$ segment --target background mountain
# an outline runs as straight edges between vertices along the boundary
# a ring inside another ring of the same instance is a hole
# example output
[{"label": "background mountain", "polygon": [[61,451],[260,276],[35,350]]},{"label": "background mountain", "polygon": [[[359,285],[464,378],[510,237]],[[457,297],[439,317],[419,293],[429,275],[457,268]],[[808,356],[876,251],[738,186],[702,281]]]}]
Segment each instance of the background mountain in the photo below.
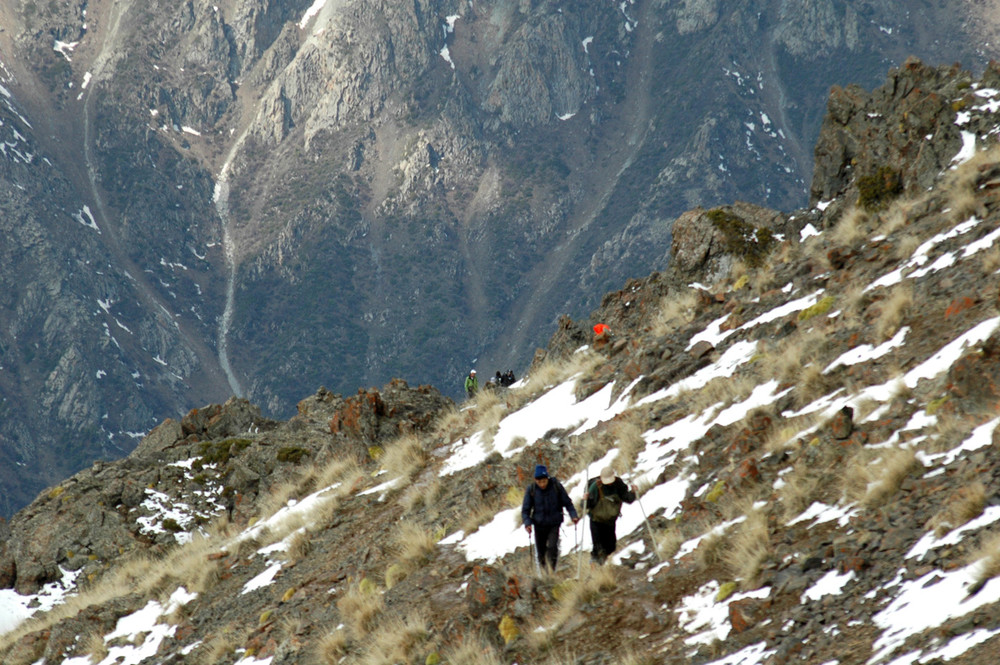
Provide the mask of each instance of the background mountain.
[{"label": "background mountain", "polygon": [[[268,420],[252,403],[238,397],[161,422],[126,459],[96,464],[48,489],[0,528],[0,659],[5,665],[304,664],[462,663],[770,665],[797,663],[832,665],[976,665],[993,662],[1000,639],[1000,299],[1000,67],[991,64],[982,76],[910,60],[877,89],[834,88],[817,145],[813,206],[785,214],[745,203],[689,210],[676,219],[670,266],[605,295],[588,322],[565,317],[524,380],[505,393],[485,392],[458,407],[436,390],[395,381],[342,398],[323,388],[301,400],[288,421]],[[561,564],[552,575],[537,572],[520,518],[522,496],[535,464],[546,464],[577,500],[588,480],[608,463],[639,489],[639,502],[624,506],[618,525],[619,549],[606,566],[590,567],[588,531],[563,524]],[[590,323],[607,321],[612,336],[595,340]]]},{"label": "background mountain", "polygon": [[122,456],[161,417],[244,394],[272,417],[289,417],[304,387],[325,385],[344,394],[400,376],[414,383],[434,383],[454,397],[467,369],[524,368],[563,313],[582,317],[605,291],[667,264],[674,219],[693,206],[745,201],[785,211],[806,204],[816,138],[830,84],[857,83],[869,89],[910,54],[980,70],[995,51],[997,20],[990,3],[642,1],[383,1],[85,2],[50,3],[17,0],[0,5],[0,181],[8,194],[0,199],[4,238],[0,274],[0,513],[10,514],[43,488],[92,461]]}]

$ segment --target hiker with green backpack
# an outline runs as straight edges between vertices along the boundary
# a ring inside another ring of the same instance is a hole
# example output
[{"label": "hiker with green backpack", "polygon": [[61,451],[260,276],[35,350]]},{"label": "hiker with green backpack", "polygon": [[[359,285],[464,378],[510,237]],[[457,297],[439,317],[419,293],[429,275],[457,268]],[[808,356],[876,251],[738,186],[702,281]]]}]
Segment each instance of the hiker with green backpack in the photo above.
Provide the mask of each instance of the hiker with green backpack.
[{"label": "hiker with green backpack", "polygon": [[603,565],[608,556],[615,551],[617,544],[615,526],[621,510],[622,503],[633,503],[636,499],[636,489],[634,485],[630,488],[621,478],[617,477],[613,468],[609,466],[603,469],[598,477],[589,480],[585,504],[586,512],[590,517],[590,530],[593,546],[591,557],[593,563]]}]

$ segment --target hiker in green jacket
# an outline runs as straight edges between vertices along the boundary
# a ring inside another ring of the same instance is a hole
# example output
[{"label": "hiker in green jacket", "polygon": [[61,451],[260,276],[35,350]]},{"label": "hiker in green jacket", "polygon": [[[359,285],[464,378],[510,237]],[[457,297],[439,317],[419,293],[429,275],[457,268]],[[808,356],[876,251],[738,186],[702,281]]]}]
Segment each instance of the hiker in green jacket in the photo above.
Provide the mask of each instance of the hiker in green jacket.
[{"label": "hiker in green jacket", "polygon": [[620,513],[622,503],[633,503],[636,499],[636,489],[634,485],[630,488],[621,478],[617,477],[613,468],[608,466],[601,471],[600,476],[589,480],[585,504],[587,513],[590,517],[590,530],[593,546],[591,557],[592,562],[602,566],[606,559],[616,548],[617,544],[615,526]]},{"label": "hiker in green jacket", "polygon": [[467,377],[466,377],[464,386],[469,399],[473,398],[478,391],[478,380],[476,376],[476,370],[472,369]]}]

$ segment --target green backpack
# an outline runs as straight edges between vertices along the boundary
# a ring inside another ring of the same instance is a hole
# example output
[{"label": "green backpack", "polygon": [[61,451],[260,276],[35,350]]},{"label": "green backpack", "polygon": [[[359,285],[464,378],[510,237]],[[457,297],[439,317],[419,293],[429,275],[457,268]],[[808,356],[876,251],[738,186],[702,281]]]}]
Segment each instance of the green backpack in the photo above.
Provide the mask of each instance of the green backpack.
[{"label": "green backpack", "polygon": [[596,485],[598,493],[598,499],[594,506],[590,511],[591,519],[597,522],[611,522],[618,518],[621,511],[622,501],[621,497],[616,494],[604,495],[602,488],[602,483],[597,480]]}]

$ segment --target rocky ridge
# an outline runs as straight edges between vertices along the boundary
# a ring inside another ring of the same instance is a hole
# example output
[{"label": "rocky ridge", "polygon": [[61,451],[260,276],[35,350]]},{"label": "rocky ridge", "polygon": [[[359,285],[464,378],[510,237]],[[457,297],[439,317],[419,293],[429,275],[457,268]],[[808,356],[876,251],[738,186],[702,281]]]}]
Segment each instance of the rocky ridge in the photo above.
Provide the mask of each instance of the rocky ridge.
[{"label": "rocky ridge", "polygon": [[[997,416],[1000,411],[1000,276],[996,89],[994,79],[910,61],[876,91],[834,90],[817,154],[815,207],[786,214],[744,204],[688,211],[678,222],[671,267],[608,293],[587,322],[565,318],[521,387],[456,407],[434,389],[398,382],[345,397],[320,389],[286,423],[268,419],[244,399],[204,408],[159,425],[126,460],[99,465],[48,490],[0,529],[0,580],[27,595],[62,580],[81,595],[0,637],[4,663],[110,663],[125,656],[144,663],[497,662],[754,664],[809,663],[988,662],[1000,637],[1000,592],[984,566],[998,557],[991,534],[1000,515]],[[535,463],[547,463],[570,487],[599,460],[612,461],[641,486],[641,506],[626,506],[615,563],[579,575],[575,553],[551,577],[532,570],[522,531],[506,521]],[[892,611],[907,602],[931,610],[941,589],[957,588],[953,613],[938,622],[893,624]],[[164,609],[156,630],[121,638],[116,625],[158,599]],[[499,522],[513,534],[484,558],[471,555],[471,540]],[[563,419],[552,396],[565,390],[583,416]],[[952,151],[924,146],[929,137],[955,138]],[[594,340],[591,324],[609,324],[612,335]],[[709,621],[698,606],[717,608]]]}]

